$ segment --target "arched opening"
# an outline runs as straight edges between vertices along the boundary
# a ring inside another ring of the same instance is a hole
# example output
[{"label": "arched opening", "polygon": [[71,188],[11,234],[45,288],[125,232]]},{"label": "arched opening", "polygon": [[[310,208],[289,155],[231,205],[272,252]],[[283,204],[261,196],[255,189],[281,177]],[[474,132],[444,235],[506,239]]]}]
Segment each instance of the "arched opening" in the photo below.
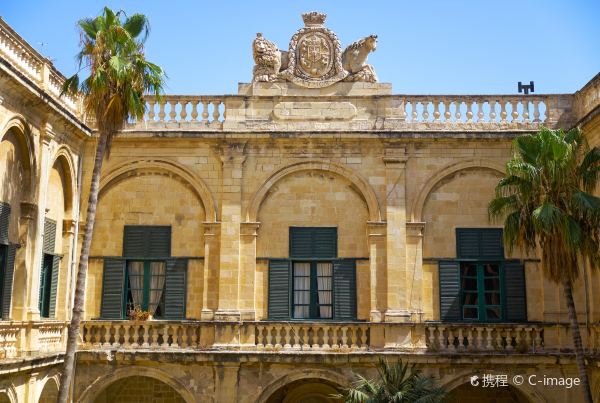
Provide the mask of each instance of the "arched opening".
[{"label": "arched opening", "polygon": [[58,385],[54,379],[51,379],[46,382],[42,391],[40,395],[39,403],[54,403],[57,401],[58,391]]},{"label": "arched opening", "polygon": [[473,386],[469,383],[466,383],[450,391],[445,402],[452,403],[480,403],[484,402],[493,403],[529,403],[530,401],[521,391],[514,387],[510,386],[491,388],[484,388],[480,386]]},{"label": "arched opening", "polygon": [[165,383],[155,378],[144,376],[129,376],[118,380],[112,383],[103,389],[94,400],[95,403],[129,403],[133,402],[146,403],[186,403],[185,399],[181,396],[177,390]]},{"label": "arched opening", "polygon": [[268,397],[265,403],[340,403],[343,401],[334,396],[341,392],[338,386],[331,382],[326,381],[322,379],[309,378],[294,381],[281,387]]}]

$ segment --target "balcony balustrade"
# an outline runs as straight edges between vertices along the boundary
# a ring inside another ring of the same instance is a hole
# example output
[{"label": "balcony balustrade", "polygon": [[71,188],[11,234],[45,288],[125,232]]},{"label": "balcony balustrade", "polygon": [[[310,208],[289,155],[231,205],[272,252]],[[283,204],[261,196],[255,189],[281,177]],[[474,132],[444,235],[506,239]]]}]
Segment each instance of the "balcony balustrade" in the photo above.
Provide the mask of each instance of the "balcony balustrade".
[{"label": "balcony balustrade", "polygon": [[0,321],[0,359],[10,359],[31,356],[36,356],[55,353],[64,351],[66,338],[67,323],[58,321],[36,321],[30,322],[22,321]]},{"label": "balcony balustrade", "polygon": [[[259,322],[147,321],[143,322],[94,320],[82,323],[80,348],[84,350],[103,349],[138,350],[168,350],[179,349],[203,351],[230,350],[260,351],[323,352],[399,351],[438,354],[483,353],[542,354],[569,350],[571,344],[569,327],[565,324],[529,323],[518,324],[494,323],[469,324],[427,323],[412,324],[408,323],[357,323],[303,322]],[[600,352],[600,326],[594,325],[589,328],[589,332],[582,326],[582,332],[585,348],[590,353]]]}]

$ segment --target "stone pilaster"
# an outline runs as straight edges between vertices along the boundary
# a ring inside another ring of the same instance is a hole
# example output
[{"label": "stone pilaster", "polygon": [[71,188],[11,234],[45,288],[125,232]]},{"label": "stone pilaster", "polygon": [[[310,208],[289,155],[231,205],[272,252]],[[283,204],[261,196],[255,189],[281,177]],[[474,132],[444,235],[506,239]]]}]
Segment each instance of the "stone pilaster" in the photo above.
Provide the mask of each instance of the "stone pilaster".
[{"label": "stone pilaster", "polygon": [[241,316],[243,320],[255,320],[256,316],[255,303],[255,284],[256,262],[256,242],[260,223],[256,222],[245,222],[241,224],[240,242],[241,240],[240,258],[239,297],[240,304],[239,305]]},{"label": "stone pilaster", "polygon": [[63,257],[60,264],[59,281],[57,293],[57,319],[63,319],[68,320],[70,315],[70,305],[72,290],[70,286],[74,275],[74,262],[72,256],[72,248],[75,247],[74,242],[75,231],[76,225],[76,221],[71,219],[65,219],[62,226],[63,232],[62,251]]},{"label": "stone pilaster", "polygon": [[391,145],[385,150],[384,160],[386,177],[386,216],[387,226],[386,249],[387,270],[386,274],[387,282],[387,308],[384,320],[391,322],[402,322],[410,320],[410,313],[408,307],[406,291],[407,279],[406,256],[406,205],[405,182],[405,167],[407,158],[405,148]]},{"label": "stone pilaster", "polygon": [[214,317],[214,313],[218,306],[219,286],[219,252],[220,246],[219,239],[221,224],[220,222],[204,222],[204,231],[205,249],[204,253],[203,284],[202,306],[201,317],[202,320],[212,320]]},{"label": "stone pilaster", "polygon": [[423,238],[425,226],[425,222],[409,222],[406,224],[407,236],[407,262],[406,262],[408,278],[408,304],[411,315],[411,321],[421,322],[423,313],[423,271],[422,267],[423,255]]},{"label": "stone pilaster", "polygon": [[239,300],[240,254],[240,232],[243,165],[245,158],[244,151],[245,143],[229,143],[223,145],[221,149],[221,160],[223,165],[222,182],[221,226],[220,249],[219,284],[218,308],[214,318],[221,320],[240,320]]},{"label": "stone pilaster", "polygon": [[38,210],[35,232],[35,238],[32,249],[33,255],[30,261],[32,262],[29,272],[30,274],[27,301],[26,315],[28,320],[38,320],[40,314],[38,306],[40,280],[41,262],[43,250],[43,239],[44,223],[46,207],[46,200],[49,177],[52,161],[52,151],[51,146],[55,138],[52,126],[47,120],[40,128],[40,163],[39,167],[37,200]]},{"label": "stone pilaster", "polygon": [[382,322],[382,315],[386,309],[387,299],[386,288],[387,290],[386,271],[386,222],[367,222],[367,231],[369,251],[370,277],[370,322]]},{"label": "stone pilaster", "polygon": [[35,230],[37,219],[38,207],[35,203],[27,202],[20,202],[20,212],[18,234],[18,240],[19,246],[16,252],[15,263],[15,268],[13,280],[13,291],[11,305],[11,319],[16,320],[27,319],[27,291],[30,273],[26,270],[33,257],[33,252],[35,241]]}]

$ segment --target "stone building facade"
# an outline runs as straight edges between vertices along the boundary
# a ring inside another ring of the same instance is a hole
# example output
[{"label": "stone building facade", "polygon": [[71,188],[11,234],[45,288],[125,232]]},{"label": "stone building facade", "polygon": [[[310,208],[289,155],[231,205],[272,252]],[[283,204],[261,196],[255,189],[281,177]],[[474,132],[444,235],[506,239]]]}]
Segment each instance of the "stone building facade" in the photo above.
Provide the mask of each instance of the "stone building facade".
[{"label": "stone building facade", "polygon": [[[491,390],[469,384],[471,375],[577,377],[565,304],[558,287],[544,278],[536,256],[509,255],[501,246],[501,223],[488,221],[487,206],[511,152],[511,140],[541,127],[581,127],[592,146],[600,144],[600,76],[574,94],[538,95],[394,96],[391,84],[381,84],[365,58],[377,43],[374,34],[342,50],[335,34],[325,27],[323,14],[309,13],[286,53],[259,34],[254,44],[254,82],[239,85],[237,96],[163,96],[160,100],[148,99],[148,116],[119,133],[103,168],[86,291],[86,305],[72,399],[78,402],[334,402],[331,396],[359,376],[374,376],[378,357],[412,361],[450,390],[453,401],[561,402],[582,400],[578,388],[514,385]],[[64,77],[4,22],[0,21],[0,233],[2,277],[0,336],[0,402],[52,402],[59,384],[62,356],[95,146],[93,123],[83,117],[80,101],[57,96]],[[600,276],[584,268],[575,296],[595,396],[600,396],[597,354],[600,347]],[[153,316],[145,321],[128,320],[135,304]]]}]

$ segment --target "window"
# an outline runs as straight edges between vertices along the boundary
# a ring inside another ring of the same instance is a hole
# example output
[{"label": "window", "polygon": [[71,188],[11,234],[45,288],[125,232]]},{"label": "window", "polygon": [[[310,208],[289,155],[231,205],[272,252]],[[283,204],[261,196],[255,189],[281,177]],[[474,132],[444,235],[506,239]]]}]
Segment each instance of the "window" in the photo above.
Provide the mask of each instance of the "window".
[{"label": "window", "polygon": [[18,245],[9,243],[9,225],[11,208],[8,203],[0,202],[0,317],[5,320],[10,319],[12,296],[13,277],[16,251]]},{"label": "window", "polygon": [[43,248],[41,263],[38,306],[41,318],[54,318],[56,315],[56,309],[57,291],[61,256],[55,253],[56,235],[56,221],[46,218],[44,223]]},{"label": "window", "polygon": [[341,259],[337,257],[337,227],[290,227],[290,259],[270,259],[269,264],[269,296],[268,300],[269,320],[308,319],[356,320],[356,298],[355,259]]},{"label": "window", "polygon": [[460,264],[461,278],[462,306],[462,318],[466,320],[496,321],[503,319],[503,309],[501,287],[501,266],[497,263],[484,263],[464,262]]},{"label": "window", "polygon": [[297,319],[317,318],[324,319],[329,319],[333,318],[332,289],[333,263],[329,262],[293,262],[293,284],[294,282],[293,296],[294,304],[293,317]]},{"label": "window", "polygon": [[137,305],[144,311],[150,312],[154,317],[159,318],[163,317],[164,307],[164,293],[166,273],[166,265],[165,261],[155,261],[148,260],[144,261],[127,261],[127,312],[133,310]]},{"label": "window", "polygon": [[126,317],[138,304],[141,310],[150,312],[154,319],[185,319],[185,305],[187,270],[187,259],[171,257],[171,226],[124,226],[123,257],[105,257],[101,311],[101,317],[108,319],[121,319]]},{"label": "window", "polygon": [[505,259],[502,244],[502,230],[494,228],[460,228],[456,230],[457,248],[457,259],[441,260],[439,264],[440,296],[440,318],[445,321],[480,321],[484,322],[505,321],[517,322],[526,321],[525,274],[522,261]]}]

